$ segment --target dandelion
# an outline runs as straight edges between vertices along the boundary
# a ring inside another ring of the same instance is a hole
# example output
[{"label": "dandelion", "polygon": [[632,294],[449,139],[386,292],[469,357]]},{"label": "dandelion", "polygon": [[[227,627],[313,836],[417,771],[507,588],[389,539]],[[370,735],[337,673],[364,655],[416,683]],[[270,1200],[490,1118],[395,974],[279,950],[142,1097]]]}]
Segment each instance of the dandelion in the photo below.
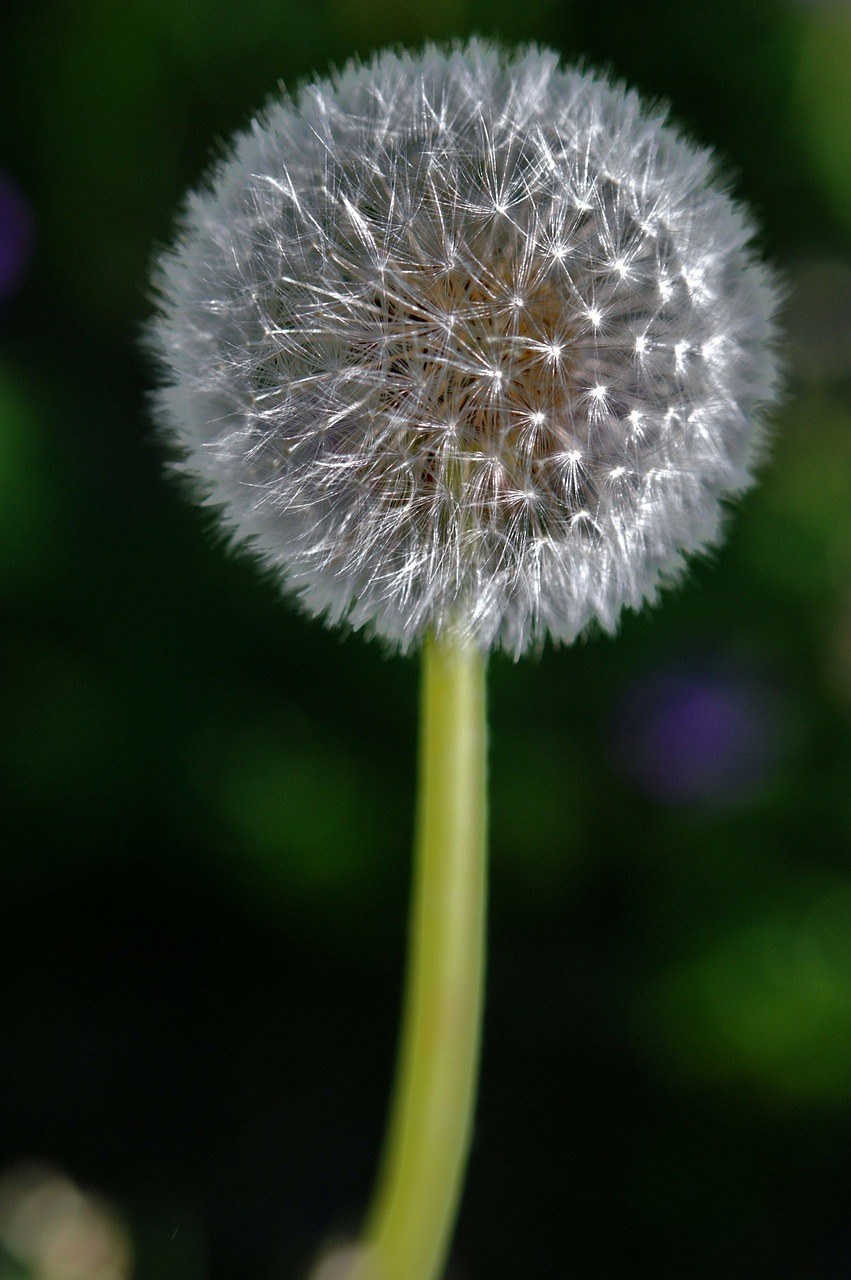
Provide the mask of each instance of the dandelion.
[{"label": "dandelion", "polygon": [[749,250],[751,223],[712,180],[715,164],[630,92],[584,71],[560,71],[555,54],[531,49],[508,58],[489,45],[474,43],[447,53],[431,48],[418,57],[387,53],[270,106],[187,204],[177,248],[159,263],[162,311],[152,336],[168,376],[157,402],[160,421],[181,455],[180,468],[220,511],[235,540],[249,543],[311,613],[371,631],[405,650],[431,632],[519,653],[547,637],[568,642],[594,620],[611,631],[623,606],[639,607],[681,572],[686,557],[718,539],[722,499],[746,488],[761,442],[760,411],[775,395],[775,365],[770,346],[776,290]]},{"label": "dandelion", "polygon": [[484,837],[484,656],[499,647],[516,657],[548,640],[567,643],[594,624],[612,632],[624,607],[638,609],[681,574],[690,556],[718,542],[725,501],[747,489],[763,445],[763,415],[776,398],[775,285],[751,249],[752,223],[717,181],[715,161],[624,87],[585,70],[562,70],[555,54],[532,47],[511,53],[474,41],[412,55],[388,52],[270,103],[186,203],[175,248],[161,256],[155,276],[160,308],[148,334],[163,373],[155,410],[179,471],[219,513],[234,542],[248,546],[310,614],[368,632],[402,651],[424,644],[424,736],[411,969],[399,1085],[378,1199],[366,1233],[363,1275],[414,1280],[438,1275],[449,1237],[468,1137],[481,1005]]}]

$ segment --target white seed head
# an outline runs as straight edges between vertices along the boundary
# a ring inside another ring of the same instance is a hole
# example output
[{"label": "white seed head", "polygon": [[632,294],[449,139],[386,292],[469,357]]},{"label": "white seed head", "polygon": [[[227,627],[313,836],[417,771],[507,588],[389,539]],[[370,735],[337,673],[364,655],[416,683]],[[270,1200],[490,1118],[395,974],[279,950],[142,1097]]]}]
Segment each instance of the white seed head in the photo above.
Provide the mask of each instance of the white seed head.
[{"label": "white seed head", "polygon": [[409,56],[389,51],[269,105],[186,204],[176,247],[161,257],[155,274],[160,307],[148,334],[163,371],[156,412],[182,472],[218,510],[236,540],[250,545],[311,613],[367,629],[405,650],[430,630],[518,653],[545,640],[569,641],[594,620],[611,631],[623,606],[638,608],[680,573],[687,557],[718,539],[724,499],[746,489],[762,440],[761,415],[777,396],[773,329],[778,290],[749,248],[752,224],[717,184],[712,155],[690,143],[633,92],[584,70],[560,70],[556,54],[531,47],[512,54],[477,41]]}]

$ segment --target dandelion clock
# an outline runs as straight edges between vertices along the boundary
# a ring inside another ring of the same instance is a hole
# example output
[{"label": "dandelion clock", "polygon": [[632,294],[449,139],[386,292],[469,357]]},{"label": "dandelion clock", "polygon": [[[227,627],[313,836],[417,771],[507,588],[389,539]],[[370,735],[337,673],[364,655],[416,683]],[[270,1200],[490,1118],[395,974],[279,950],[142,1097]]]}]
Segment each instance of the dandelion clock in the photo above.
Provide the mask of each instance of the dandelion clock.
[{"label": "dandelion clock", "polygon": [[454,48],[383,54],[271,102],[185,203],[175,244],[156,264],[157,312],[147,335],[161,374],[155,413],[177,470],[309,614],[375,635],[390,649],[423,651],[420,783],[409,965],[398,1076],[377,1188],[361,1242],[339,1274],[359,1280],[435,1280],[441,1276],[461,1188],[475,1090],[483,985],[486,819],[484,673],[488,652],[501,648],[515,657],[598,626],[613,632],[623,608],[639,609],[682,574],[690,556],[719,541],[726,502],[746,490],[763,445],[763,415],[776,398],[775,284],[750,247],[753,224],[716,180],[715,161],[630,90],[590,72],[560,68],[556,54],[533,47],[511,52],[477,41]]}]

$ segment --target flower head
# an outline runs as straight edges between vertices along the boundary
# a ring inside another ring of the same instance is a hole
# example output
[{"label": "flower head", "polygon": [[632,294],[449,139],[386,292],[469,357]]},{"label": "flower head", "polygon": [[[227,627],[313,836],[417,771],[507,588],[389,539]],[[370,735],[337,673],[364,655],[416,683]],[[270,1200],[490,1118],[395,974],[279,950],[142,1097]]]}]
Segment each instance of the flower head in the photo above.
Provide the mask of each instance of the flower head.
[{"label": "flower head", "polygon": [[788,716],[768,678],[727,663],[703,663],[663,668],[640,679],[626,693],[615,712],[611,744],[616,765],[631,783],[655,800],[675,804],[701,803],[721,807],[751,798],[770,777],[782,754],[784,738],[788,738]]},{"label": "flower head", "polygon": [[16,182],[7,174],[0,172],[0,302],[5,301],[17,288],[29,264],[34,240],[34,217],[30,203]]},{"label": "flower head", "polygon": [[569,641],[594,620],[612,630],[623,606],[638,608],[681,571],[688,556],[718,539],[722,499],[746,489],[762,438],[761,414],[777,395],[772,342],[777,290],[749,248],[753,227],[715,181],[714,162],[632,92],[587,71],[559,69],[557,55],[531,47],[512,54],[475,40],[462,47],[410,55],[388,52],[270,104],[187,203],[177,244],[158,264],[159,311],[149,333],[165,374],[156,410],[182,470],[217,508],[236,541],[247,542],[311,613],[366,628],[405,649],[433,629],[518,653],[546,638]]}]

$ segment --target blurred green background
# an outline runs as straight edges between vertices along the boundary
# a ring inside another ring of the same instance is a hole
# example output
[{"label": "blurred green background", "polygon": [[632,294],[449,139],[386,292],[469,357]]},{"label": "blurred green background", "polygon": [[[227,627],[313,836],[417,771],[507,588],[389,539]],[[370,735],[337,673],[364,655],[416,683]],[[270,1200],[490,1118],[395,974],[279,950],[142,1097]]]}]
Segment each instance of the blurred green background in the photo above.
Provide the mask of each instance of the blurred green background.
[{"label": "blurred green background", "polygon": [[[168,240],[176,204],[211,154],[275,89],[385,43],[477,33],[550,44],[665,98],[695,137],[719,148],[787,280],[789,390],[762,483],[731,520],[729,543],[655,612],[626,619],[620,636],[491,668],[493,843],[490,982],[479,1120],[451,1272],[455,1280],[782,1277],[805,1280],[851,1277],[851,7],[775,0],[634,1],[386,0],[20,0],[0,18],[0,789],[0,1280],[260,1279],[304,1276],[321,1243],[356,1226],[372,1179],[393,1060],[405,934],[418,666],[302,619],[246,561],[227,557],[202,516],[167,482],[145,409],[152,374],[138,351],[152,247]],[[66,1205],[91,1259],[63,1272],[36,1229],[58,1230],[45,1205]],[[36,1159],[103,1197],[100,1237],[58,1174],[20,1169]],[[109,1223],[133,1241],[103,1269]],[[25,1216],[38,1183],[43,1218]]]}]

